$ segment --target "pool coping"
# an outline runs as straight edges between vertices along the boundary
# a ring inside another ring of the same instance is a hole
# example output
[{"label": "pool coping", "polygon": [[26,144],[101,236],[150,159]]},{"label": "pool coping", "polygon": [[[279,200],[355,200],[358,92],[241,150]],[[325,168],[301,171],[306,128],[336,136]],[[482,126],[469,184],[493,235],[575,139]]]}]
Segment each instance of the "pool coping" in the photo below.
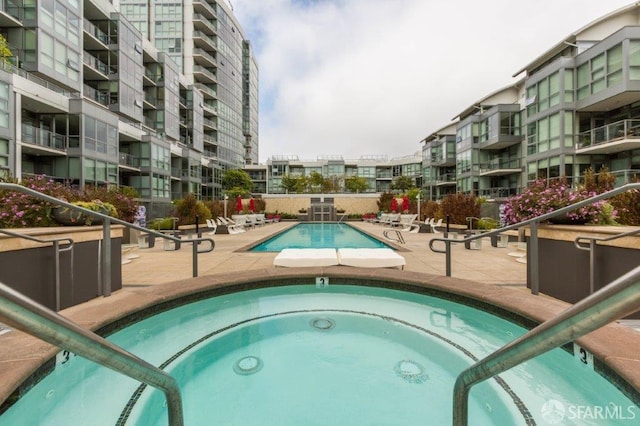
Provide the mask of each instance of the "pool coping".
[{"label": "pool coping", "polygon": [[[385,287],[411,290],[429,294],[448,295],[448,299],[486,309],[527,326],[538,324],[556,315],[572,305],[544,295],[533,296],[527,288],[504,287],[467,280],[417,272],[337,266],[300,268],[274,268],[239,271],[234,274],[210,275],[146,287],[128,288],[61,311],[62,315],[85,328],[107,334],[117,329],[119,322],[133,318],[140,319],[148,313],[187,303],[214,294],[220,294],[254,288],[293,284],[300,284],[302,280],[315,283],[315,277],[328,277],[330,285],[345,283],[361,285],[393,284]],[[38,339],[15,330],[0,336],[0,414],[54,367],[58,349]],[[577,340],[578,344],[594,355],[596,370],[610,378],[615,385],[640,406],[640,332],[612,323]]]}]

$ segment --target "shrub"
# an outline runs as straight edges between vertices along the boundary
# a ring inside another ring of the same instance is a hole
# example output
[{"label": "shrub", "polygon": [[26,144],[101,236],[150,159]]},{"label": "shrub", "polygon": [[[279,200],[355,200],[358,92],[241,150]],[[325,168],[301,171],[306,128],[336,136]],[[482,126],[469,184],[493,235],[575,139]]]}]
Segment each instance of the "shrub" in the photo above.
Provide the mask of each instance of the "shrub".
[{"label": "shrub", "polygon": [[138,206],[135,200],[139,195],[135,189],[127,187],[114,188],[87,186],[82,192],[80,198],[83,201],[100,200],[103,202],[113,205],[117,211],[117,215],[111,215],[127,222],[134,223]]},{"label": "shrub", "polygon": [[486,217],[484,217],[477,221],[477,228],[486,230],[490,229],[494,229],[498,227],[499,223],[498,221],[492,218]]},{"label": "shrub", "polygon": [[173,219],[171,218],[158,218],[151,220],[148,225],[149,229],[156,230],[172,230],[174,225],[173,224]]},{"label": "shrub", "polygon": [[[0,228],[40,227],[57,226],[57,224],[51,217],[51,210],[55,205],[47,201],[42,200],[23,193],[10,190],[0,190]],[[26,187],[53,197],[68,200],[72,200],[77,199],[77,191],[71,188],[53,180],[43,175],[25,177],[20,184]],[[5,182],[10,183],[19,183],[14,179],[6,179]]]},{"label": "shrub", "polygon": [[640,225],[640,190],[635,189],[617,195],[610,199],[610,204],[616,209],[618,217],[616,219],[619,224],[638,226]]},{"label": "shrub", "polygon": [[467,217],[480,217],[480,204],[478,200],[474,195],[468,194],[457,193],[455,194],[448,194],[445,196],[440,204],[440,211],[435,216],[437,219],[449,217],[450,223],[466,225],[467,221]]},{"label": "shrub", "polygon": [[205,223],[206,219],[211,219],[211,212],[203,202],[196,199],[195,195],[189,192],[184,199],[175,201],[176,206],[173,214],[178,218],[178,225],[188,225],[195,224],[195,217],[198,216],[198,221],[201,223]]},{"label": "shrub", "polygon": [[[208,208],[211,214],[211,217],[215,219],[219,217],[223,217],[224,215],[224,203],[223,201],[215,200],[210,200],[212,201],[205,202],[206,207]],[[230,208],[229,202],[227,206],[228,212]]]},{"label": "shrub", "polygon": [[421,215],[425,218],[434,218],[437,216],[442,217],[440,212],[440,208],[439,204],[435,201],[431,200],[427,200],[422,203],[421,208]]},{"label": "shrub", "polygon": [[[520,194],[510,198],[506,202],[504,208],[504,219],[507,224],[513,224],[548,213],[594,196],[597,194],[584,188],[573,190],[564,178],[554,180],[548,183],[543,179],[534,182]],[[605,202],[601,201],[567,213],[565,217],[557,219],[571,223],[601,223],[601,214],[607,214],[601,209]],[[615,211],[611,211],[610,221],[615,218]]]},{"label": "shrub", "polygon": [[377,204],[379,211],[386,212],[390,212],[391,210],[391,201],[394,196],[392,193],[388,192],[383,192],[385,193],[380,194],[380,198],[377,202]]}]

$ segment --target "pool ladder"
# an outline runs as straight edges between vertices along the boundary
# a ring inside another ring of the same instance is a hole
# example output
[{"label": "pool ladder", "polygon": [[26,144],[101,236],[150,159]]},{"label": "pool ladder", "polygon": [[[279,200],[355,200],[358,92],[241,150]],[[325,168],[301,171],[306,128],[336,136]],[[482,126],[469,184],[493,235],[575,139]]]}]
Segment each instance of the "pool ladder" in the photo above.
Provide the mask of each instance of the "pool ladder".
[{"label": "pool ladder", "polygon": [[565,310],[553,318],[544,322],[524,335],[508,344],[465,370],[458,376],[454,386],[453,405],[453,426],[466,426],[468,422],[468,395],[472,386],[533,358],[602,327],[613,321],[630,314],[640,309],[640,267],[637,267],[603,288]]}]

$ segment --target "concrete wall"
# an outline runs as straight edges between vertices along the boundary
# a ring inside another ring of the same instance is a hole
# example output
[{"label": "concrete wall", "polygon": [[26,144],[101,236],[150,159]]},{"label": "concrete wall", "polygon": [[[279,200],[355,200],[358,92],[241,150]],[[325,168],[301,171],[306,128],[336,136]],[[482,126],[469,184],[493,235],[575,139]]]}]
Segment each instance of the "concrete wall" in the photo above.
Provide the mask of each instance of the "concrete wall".
[{"label": "concrete wall", "polygon": [[[72,238],[74,242],[73,252],[60,252],[60,295],[61,309],[85,302],[101,295],[99,262],[100,256],[99,239],[102,235],[101,227],[89,226],[91,227],[40,228],[39,233],[51,230],[51,234],[38,233],[37,238],[47,240],[55,238]],[[50,309],[56,309],[55,276],[55,256],[51,245],[44,246],[24,239],[4,236],[0,240],[0,281]],[[121,251],[122,229],[112,230],[111,247],[111,291],[122,289],[121,264]],[[27,233],[20,229],[19,233]]]},{"label": "concrete wall", "polygon": [[311,198],[319,198],[321,197],[334,199],[334,206],[338,209],[344,209],[346,214],[361,214],[374,212],[378,211],[377,201],[379,200],[379,194],[292,194],[288,195],[272,194],[264,194],[262,197],[265,202],[265,210],[270,213],[278,212],[292,214],[297,214],[299,209],[303,208],[309,209],[311,202]]}]

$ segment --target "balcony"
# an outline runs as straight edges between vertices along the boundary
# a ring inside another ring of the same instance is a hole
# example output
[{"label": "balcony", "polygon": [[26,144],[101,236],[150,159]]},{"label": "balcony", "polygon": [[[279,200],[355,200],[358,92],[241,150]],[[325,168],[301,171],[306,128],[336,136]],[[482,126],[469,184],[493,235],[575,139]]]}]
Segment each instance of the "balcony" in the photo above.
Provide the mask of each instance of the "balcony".
[{"label": "balcony", "polygon": [[217,99],[217,95],[215,90],[201,83],[197,83],[193,85],[200,90],[203,94],[204,97],[210,99]]},{"label": "balcony", "polygon": [[110,75],[116,74],[117,70],[113,67],[111,67],[93,55],[86,51],[83,51],[83,63],[85,66],[84,70],[85,80],[99,80],[108,81]]},{"label": "balcony", "polygon": [[217,43],[216,39],[208,35],[203,32],[195,30],[193,33],[193,37],[194,43],[196,47],[201,48],[205,50],[214,52],[217,51]]},{"label": "balcony", "polygon": [[435,180],[435,185],[437,186],[441,186],[456,185],[456,174],[454,173],[446,173],[448,174],[443,174],[436,177]]},{"label": "balcony", "polygon": [[212,84],[217,83],[217,77],[214,71],[211,70],[199,65],[194,65],[193,69],[193,73],[196,81],[208,84]]},{"label": "balcony", "polygon": [[[214,56],[209,52],[203,49],[195,48],[193,51],[193,58],[194,62],[202,67],[209,67],[214,68],[218,66],[218,62]],[[195,74],[195,69],[194,72]]]},{"label": "balcony", "polygon": [[193,15],[193,22],[194,26],[197,30],[201,31],[205,34],[215,36],[217,33],[217,29],[215,24],[210,21],[207,17],[201,14],[195,13]]},{"label": "balcony", "polygon": [[122,168],[134,171],[140,171],[139,167],[135,164],[137,163],[136,159],[137,158],[132,155],[127,153],[120,152],[119,155],[119,164],[120,168]]},{"label": "balcony", "polygon": [[108,91],[101,91],[94,88],[85,84],[83,87],[83,96],[86,98],[96,102],[104,106],[108,106],[110,102],[110,95]]},{"label": "balcony", "polygon": [[576,154],[611,154],[640,148],[640,120],[636,119],[627,119],[589,130],[578,134],[576,142]]},{"label": "balcony", "polygon": [[110,44],[110,40],[108,34],[103,31],[90,21],[86,17],[83,21],[83,28],[84,32],[88,37],[84,37],[84,48],[91,50],[106,50]]},{"label": "balcony", "polygon": [[518,188],[498,187],[494,187],[492,188],[487,188],[479,190],[478,195],[485,198],[489,199],[504,198],[510,197],[518,194]]},{"label": "balcony", "polygon": [[203,124],[205,128],[205,130],[217,130],[217,127],[215,122],[211,120],[205,119],[203,117]]},{"label": "balcony", "polygon": [[67,140],[66,136],[33,126],[29,124],[23,123],[22,126],[22,134],[23,152],[38,155],[49,155],[62,156],[66,155],[67,145]]},{"label": "balcony", "polygon": [[15,1],[9,0],[3,0],[0,6],[0,27],[6,28],[13,27],[22,27],[21,22],[24,18],[24,9],[22,6],[22,2],[19,3]]},{"label": "balcony", "polygon": [[493,159],[488,162],[479,164],[480,176],[502,176],[516,173],[520,173],[522,171],[520,159],[504,159],[496,158],[498,159]]},{"label": "balcony", "polygon": [[207,18],[212,19],[216,19],[216,13],[214,8],[205,0],[193,0],[193,8],[195,13],[201,14]]}]

